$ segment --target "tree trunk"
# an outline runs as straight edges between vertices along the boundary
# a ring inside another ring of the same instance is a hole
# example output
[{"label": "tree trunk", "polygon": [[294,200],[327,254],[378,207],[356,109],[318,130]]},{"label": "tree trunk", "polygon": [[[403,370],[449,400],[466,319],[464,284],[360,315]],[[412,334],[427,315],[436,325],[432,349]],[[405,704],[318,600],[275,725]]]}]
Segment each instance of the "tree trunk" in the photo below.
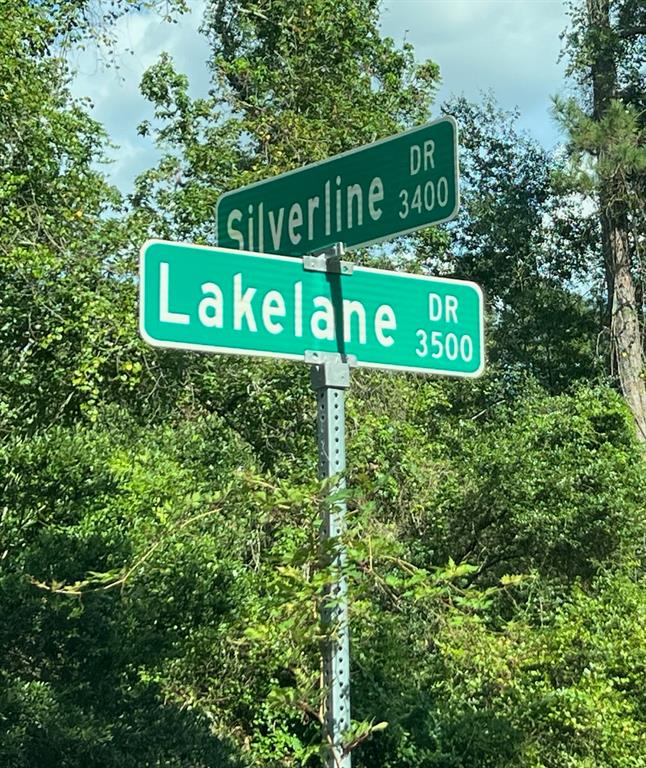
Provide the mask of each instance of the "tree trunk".
[{"label": "tree trunk", "polygon": [[[611,327],[612,351],[621,388],[635,420],[638,440],[646,443],[646,383],[644,376],[646,371],[639,319],[635,284],[631,270],[631,259],[627,217],[624,202],[627,191],[616,178],[602,170],[599,182],[599,201],[602,229],[602,240]],[[589,30],[594,30],[602,42],[593,47],[594,52],[591,64],[594,118],[598,123],[602,120],[613,99],[617,97],[617,71],[613,53],[609,42],[610,34],[609,0],[587,0]],[[606,169],[603,144],[598,152],[599,168]]]},{"label": "tree trunk", "polygon": [[631,273],[629,246],[625,229],[615,224],[611,216],[604,216],[605,220],[603,227],[608,233],[603,239],[608,241],[608,251],[612,258],[611,262],[613,293],[611,299],[611,339],[621,388],[635,419],[638,439],[646,443],[646,388],[644,378],[644,359],[634,280]]}]

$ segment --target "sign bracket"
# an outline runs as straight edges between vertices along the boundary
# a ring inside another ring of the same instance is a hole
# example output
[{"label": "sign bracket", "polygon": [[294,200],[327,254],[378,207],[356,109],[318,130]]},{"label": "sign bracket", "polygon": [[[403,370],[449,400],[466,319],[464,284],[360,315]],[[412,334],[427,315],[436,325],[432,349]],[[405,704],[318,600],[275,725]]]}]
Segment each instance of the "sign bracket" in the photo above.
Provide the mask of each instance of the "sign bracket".
[{"label": "sign bracket", "polygon": [[303,269],[306,271],[317,271],[335,274],[351,275],[353,273],[354,263],[342,260],[345,250],[343,243],[336,243],[329,247],[303,256]]}]

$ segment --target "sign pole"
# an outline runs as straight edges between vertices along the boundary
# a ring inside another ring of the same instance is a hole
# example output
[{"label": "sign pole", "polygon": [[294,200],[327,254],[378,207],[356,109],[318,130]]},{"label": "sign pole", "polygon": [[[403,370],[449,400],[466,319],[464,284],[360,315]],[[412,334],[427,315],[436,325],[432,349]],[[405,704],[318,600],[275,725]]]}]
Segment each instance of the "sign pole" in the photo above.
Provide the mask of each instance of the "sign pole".
[{"label": "sign pole", "polygon": [[[336,353],[311,353],[310,360],[320,360],[311,367],[311,385],[317,396],[317,415],[318,471],[320,479],[330,479],[323,512],[322,529],[322,544],[325,561],[331,568],[331,579],[322,603],[321,620],[325,635],[323,642],[323,685],[325,693],[325,728],[329,749],[324,768],[351,768],[351,755],[344,752],[343,735],[350,727],[350,666],[347,583],[343,570],[346,559],[345,548],[340,538],[345,531],[346,502],[340,493],[345,489],[345,391],[350,385],[350,367],[347,355]],[[322,254],[330,272],[340,272],[339,259],[343,252],[342,246],[338,245]]]}]

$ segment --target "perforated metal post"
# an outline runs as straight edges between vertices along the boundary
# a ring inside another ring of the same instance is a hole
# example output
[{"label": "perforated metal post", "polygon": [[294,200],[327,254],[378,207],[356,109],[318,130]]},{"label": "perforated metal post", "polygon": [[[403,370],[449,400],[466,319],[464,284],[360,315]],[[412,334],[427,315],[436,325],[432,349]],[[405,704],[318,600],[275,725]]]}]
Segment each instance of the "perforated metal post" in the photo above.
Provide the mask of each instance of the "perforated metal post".
[{"label": "perforated metal post", "polygon": [[[351,768],[351,756],[343,750],[343,734],[350,728],[350,684],[347,582],[343,572],[345,549],[340,539],[345,529],[346,502],[337,494],[345,488],[345,391],[350,385],[350,368],[348,357],[341,353],[312,353],[305,358],[313,363],[311,370],[311,384],[317,398],[317,439],[319,455],[319,479],[335,478],[330,484],[323,513],[322,530],[322,543],[331,568],[332,580],[322,603],[321,618],[325,633],[323,653],[323,683],[326,695],[325,708],[325,725],[329,748],[325,764],[325,768]],[[343,263],[339,261],[344,249],[340,245],[321,255],[327,257],[330,272],[340,273]]]},{"label": "perforated metal post", "polygon": [[[345,560],[345,551],[338,538],[344,533],[346,505],[344,499],[332,498],[324,506],[322,533],[323,544],[328,554],[333,577],[322,607],[322,621],[326,634],[323,652],[323,682],[326,693],[326,729],[330,747],[326,768],[351,768],[351,756],[343,752],[342,735],[350,727],[350,688],[347,583],[342,571]],[[335,478],[329,489],[329,495],[333,497],[346,486],[342,474],[345,470],[345,390],[349,385],[349,364],[342,362],[326,362],[312,367],[311,375],[312,385],[317,397],[317,433],[319,453],[319,475],[320,479]]]}]

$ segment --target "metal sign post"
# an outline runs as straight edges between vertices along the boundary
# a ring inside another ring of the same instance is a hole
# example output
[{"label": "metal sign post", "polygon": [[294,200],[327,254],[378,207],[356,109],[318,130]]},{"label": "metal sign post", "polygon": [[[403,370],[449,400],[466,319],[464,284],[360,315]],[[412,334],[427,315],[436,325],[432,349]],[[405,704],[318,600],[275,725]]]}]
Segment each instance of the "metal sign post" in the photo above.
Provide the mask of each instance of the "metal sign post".
[{"label": "metal sign post", "polygon": [[[323,684],[325,695],[325,728],[329,749],[325,764],[326,768],[351,768],[351,755],[344,750],[343,735],[350,727],[350,666],[347,583],[343,570],[345,562],[345,548],[340,538],[345,531],[346,501],[338,494],[345,489],[345,391],[350,385],[350,358],[342,353],[325,353],[313,352],[306,355],[306,360],[313,363],[311,370],[311,385],[317,396],[317,416],[318,472],[320,480],[330,479],[322,520],[322,545],[326,564],[331,568],[331,581],[322,602],[321,619],[325,635],[323,643]],[[343,253],[342,243],[314,257],[306,257],[309,268],[328,272],[331,284],[337,282],[341,272],[350,268],[340,260]],[[340,289],[340,282],[331,290]]]},{"label": "metal sign post", "polygon": [[[343,572],[345,561],[345,547],[339,540],[345,530],[346,502],[341,498],[329,498],[324,507],[322,533],[324,552],[331,569],[332,580],[323,601],[321,613],[322,623],[326,634],[323,651],[323,684],[326,696],[325,715],[326,734],[330,749],[325,768],[351,768],[350,754],[344,754],[342,735],[350,726],[350,686],[347,582]],[[317,438],[319,454],[319,479],[336,478],[328,487],[328,495],[332,497],[346,487],[342,474],[345,469],[345,389],[349,387],[349,364],[339,361],[327,361],[311,368],[311,382],[317,396]]]}]

